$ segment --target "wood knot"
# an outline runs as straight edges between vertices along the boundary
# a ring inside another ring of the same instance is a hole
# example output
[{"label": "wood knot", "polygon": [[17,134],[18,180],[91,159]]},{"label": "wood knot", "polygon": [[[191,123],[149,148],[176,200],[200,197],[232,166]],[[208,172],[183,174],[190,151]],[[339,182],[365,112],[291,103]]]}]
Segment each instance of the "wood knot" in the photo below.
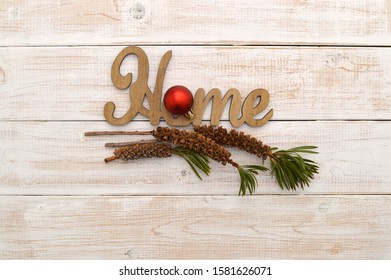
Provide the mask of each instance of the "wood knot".
[{"label": "wood knot", "polygon": [[6,77],[5,72],[0,66],[0,84],[4,84],[6,81]]},{"label": "wood knot", "polygon": [[130,9],[129,11],[131,16],[135,19],[139,20],[145,17],[145,8],[142,4],[138,3],[135,3]]}]

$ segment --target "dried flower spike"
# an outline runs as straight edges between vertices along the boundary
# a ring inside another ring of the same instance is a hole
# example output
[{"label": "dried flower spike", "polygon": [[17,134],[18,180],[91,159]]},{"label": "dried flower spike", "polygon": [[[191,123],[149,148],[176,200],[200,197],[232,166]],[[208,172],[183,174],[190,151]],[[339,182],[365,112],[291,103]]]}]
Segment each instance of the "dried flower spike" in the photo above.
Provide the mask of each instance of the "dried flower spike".
[{"label": "dried flower spike", "polygon": [[199,153],[201,152],[205,154],[210,158],[224,165],[230,163],[236,167],[234,162],[230,160],[231,154],[230,152],[220,145],[219,145],[212,140],[200,134],[191,131],[181,130],[175,128],[157,127],[155,131],[153,129],[152,134],[158,141],[182,146],[188,149],[194,150],[194,151]]},{"label": "dried flower spike", "polygon": [[[125,132],[121,131],[115,132],[89,132],[85,133],[86,136],[103,135],[125,134],[130,135],[145,135],[150,134],[157,140],[160,142],[173,144],[184,148],[185,149],[193,151],[198,154],[204,154],[208,157],[215,160],[223,165],[230,164],[238,170],[240,176],[241,182],[239,191],[239,195],[245,195],[247,191],[251,194],[253,194],[258,184],[256,177],[259,171],[264,171],[269,170],[265,167],[256,165],[241,166],[231,159],[231,153],[222,146],[218,144],[214,141],[198,133],[191,131],[181,130],[174,128],[157,127],[156,130],[139,132],[138,131],[130,132]],[[121,145],[121,143],[110,143],[110,146]]]},{"label": "dried flower spike", "polygon": [[171,157],[174,153],[174,149],[170,145],[158,143],[160,144],[137,144],[116,149],[114,152],[114,156],[105,159],[106,163],[116,159],[121,159],[126,161],[131,160],[143,158],[162,158]]},{"label": "dried flower spike", "polygon": [[109,157],[105,159],[106,163],[117,159],[128,160],[133,160],[143,158],[163,158],[170,157],[174,154],[183,158],[190,166],[199,179],[203,180],[202,179],[198,171],[199,170],[209,176],[210,170],[208,157],[203,154],[192,151],[188,149],[182,148],[174,148],[167,144],[163,143],[149,143],[141,144],[137,143],[137,144],[129,146],[119,148],[114,151],[114,156]]},{"label": "dried flower spike", "polygon": [[207,137],[213,140],[220,145],[225,145],[238,148],[247,152],[255,155],[264,160],[269,157],[271,164],[271,176],[276,178],[279,185],[282,189],[291,189],[295,190],[299,187],[303,189],[305,186],[309,186],[310,181],[318,171],[319,167],[315,162],[302,157],[300,153],[315,153],[316,146],[305,146],[297,147],[287,150],[278,150],[262,143],[261,141],[242,132],[239,132],[233,129],[229,131],[227,129],[220,127],[215,127],[208,125],[204,125],[202,126],[195,126],[194,131]]},{"label": "dried flower spike", "polygon": [[221,126],[215,127],[208,125],[204,125],[200,126],[194,126],[194,131],[207,137],[211,139],[220,145],[224,145],[232,147],[236,147],[249,153],[256,155],[260,158],[266,159],[271,150],[269,146],[265,145],[261,141],[250,135],[245,134],[244,132],[240,132],[234,129],[229,131]]}]

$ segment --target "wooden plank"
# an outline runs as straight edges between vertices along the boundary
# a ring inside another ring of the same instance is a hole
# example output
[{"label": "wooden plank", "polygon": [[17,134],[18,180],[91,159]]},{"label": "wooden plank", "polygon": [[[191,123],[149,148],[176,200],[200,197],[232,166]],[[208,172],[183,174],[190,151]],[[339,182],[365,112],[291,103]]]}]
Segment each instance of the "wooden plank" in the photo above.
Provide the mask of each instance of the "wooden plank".
[{"label": "wooden plank", "polygon": [[[217,87],[224,93],[230,88],[237,88],[245,98],[254,88],[266,88],[270,93],[270,108],[274,108],[273,120],[368,119],[391,119],[391,48],[317,48],[255,47],[145,47],[150,63],[149,85],[153,90],[159,61],[165,52],[172,49],[173,56],[169,64],[163,88],[163,93],[170,87],[177,84],[185,85],[194,93],[199,88],[203,88],[207,91]],[[123,47],[78,47],[76,48],[0,48],[0,89],[2,100],[0,104],[0,120],[103,120],[103,107],[106,102],[113,101],[117,106],[116,116],[122,116],[129,108],[129,91],[116,89],[109,78],[112,62]],[[136,57],[127,57],[123,69],[125,73],[129,71],[137,72]],[[203,115],[206,120],[210,117],[210,106]],[[228,110],[224,110],[223,119],[228,119]],[[138,119],[146,119],[142,115]]]},{"label": "wooden plank", "polygon": [[294,1],[270,1],[266,0],[226,1],[163,1],[141,0],[136,1],[108,0],[91,3],[91,1],[54,1],[50,0],[18,1],[4,0],[0,7],[0,29],[1,45],[23,46],[30,45],[76,45],[129,44],[313,44],[381,45],[391,45],[390,20],[390,2],[386,0],[357,0],[353,1],[339,0],[311,1],[304,0]]},{"label": "wooden plank", "polygon": [[[167,159],[146,159],[127,163],[118,161],[105,164],[102,159],[113,154],[112,149],[103,147],[105,142],[137,140],[142,138],[125,136],[83,137],[84,132],[94,130],[113,130],[112,126],[104,122],[0,122],[0,153],[3,159],[0,168],[0,194],[5,195],[165,195],[223,194],[236,195],[239,189],[239,177],[236,170],[230,166],[224,166],[212,161],[212,173],[201,182],[181,158],[175,157]],[[282,148],[289,148],[301,145],[318,145],[320,154],[309,156],[320,164],[320,173],[312,183],[311,187],[297,193],[308,194],[312,193],[325,194],[391,194],[390,160],[391,156],[391,122],[272,122],[259,129],[242,127],[243,131],[250,133],[270,145]],[[274,193],[279,194],[291,194],[297,192],[281,191],[275,181],[266,174],[258,175],[259,187],[256,194]],[[259,159],[244,152],[232,149],[234,159],[240,164],[261,164]],[[134,122],[125,127],[129,130],[148,130],[152,128],[147,122]],[[225,121],[224,126],[229,126]]]},{"label": "wooden plank", "polygon": [[391,201],[389,196],[282,196],[234,197],[215,196],[211,197],[13,197],[0,197],[0,258],[7,259],[182,259],[389,259],[391,250]]}]

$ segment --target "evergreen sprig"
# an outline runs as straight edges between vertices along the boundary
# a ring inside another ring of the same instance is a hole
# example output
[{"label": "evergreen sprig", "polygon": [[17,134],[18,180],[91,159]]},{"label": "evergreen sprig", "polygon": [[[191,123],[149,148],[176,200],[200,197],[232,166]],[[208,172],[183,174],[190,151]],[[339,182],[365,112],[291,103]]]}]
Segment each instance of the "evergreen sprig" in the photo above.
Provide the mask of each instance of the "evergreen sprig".
[{"label": "evergreen sprig", "polygon": [[208,176],[210,172],[209,159],[204,153],[198,153],[192,150],[179,146],[175,148],[175,154],[183,158],[189,165],[193,171],[200,180],[202,180],[202,178],[197,169],[198,169]]},{"label": "evergreen sprig", "polygon": [[314,175],[318,173],[319,166],[313,161],[302,157],[300,153],[318,154],[314,149],[318,148],[315,146],[301,146],[285,150],[276,150],[279,148],[273,148],[272,150],[273,152],[269,154],[271,165],[271,176],[275,177],[281,189],[294,190],[298,188],[304,189],[305,186],[309,186],[310,180],[313,179]]},{"label": "evergreen sprig", "polygon": [[262,171],[263,172],[269,170],[266,167],[258,165],[247,165],[243,166],[240,166],[238,169],[241,183],[240,184],[239,194],[237,195],[241,195],[244,196],[248,190],[251,196],[255,191],[256,187],[258,186],[258,182],[256,177],[254,175],[258,175],[258,171]]}]

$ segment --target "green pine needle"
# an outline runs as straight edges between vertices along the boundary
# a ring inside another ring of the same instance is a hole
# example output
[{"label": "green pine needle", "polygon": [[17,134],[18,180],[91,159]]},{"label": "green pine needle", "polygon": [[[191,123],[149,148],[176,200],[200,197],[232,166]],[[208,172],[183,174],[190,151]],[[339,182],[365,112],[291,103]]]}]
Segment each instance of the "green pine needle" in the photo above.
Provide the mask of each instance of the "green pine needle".
[{"label": "green pine needle", "polygon": [[176,149],[175,147],[175,154],[183,158],[189,165],[193,171],[200,180],[202,180],[202,178],[197,169],[198,169],[208,176],[210,172],[209,159],[206,155],[202,153],[198,153],[192,150],[181,147],[177,147]]},{"label": "green pine needle", "polygon": [[302,157],[299,153],[303,153],[318,154],[314,150],[318,147],[314,146],[301,146],[286,150],[277,150],[277,148],[272,149],[274,152],[270,155],[271,169],[271,176],[275,177],[281,189],[294,190],[298,188],[304,189],[305,186],[309,186],[310,181],[314,178],[314,174],[318,174],[319,166],[313,161]]},{"label": "green pine needle", "polygon": [[255,190],[258,185],[258,183],[255,175],[257,175],[259,170],[263,172],[269,170],[266,167],[258,165],[246,165],[244,166],[240,166],[238,169],[241,183],[240,184],[239,194],[237,195],[241,195],[244,196],[248,190],[251,196],[255,191]]}]

